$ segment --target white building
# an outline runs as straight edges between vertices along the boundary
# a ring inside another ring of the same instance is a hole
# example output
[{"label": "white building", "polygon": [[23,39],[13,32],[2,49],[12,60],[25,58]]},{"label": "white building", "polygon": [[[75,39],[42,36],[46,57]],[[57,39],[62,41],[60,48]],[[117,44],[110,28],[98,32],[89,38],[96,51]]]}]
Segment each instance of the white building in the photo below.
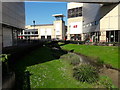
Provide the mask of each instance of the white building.
[{"label": "white building", "polygon": [[34,25],[27,25],[25,30],[23,30],[23,32],[19,34],[19,38],[22,39],[27,39],[32,40],[37,39],[42,40],[40,39],[44,40],[47,39],[51,40],[52,39],[56,39],[63,40],[65,37],[66,29],[65,22],[63,20],[64,15],[60,14],[54,14],[56,15],[52,15],[57,19],[54,21],[53,20],[53,24],[48,24]]},{"label": "white building", "polygon": [[67,7],[68,11],[68,21],[67,36],[67,40],[80,40],[80,41],[84,39],[82,39],[82,35],[83,29],[82,31],[83,19],[82,10],[83,4],[81,3],[77,3],[71,2],[73,3],[68,3]]},{"label": "white building", "polygon": [[[92,42],[119,42],[120,40],[120,12],[119,14],[120,8],[120,4],[117,3],[117,4],[99,4],[83,3],[85,4],[79,3],[68,3],[68,36],[68,40],[72,39],[72,37],[71,39],[72,33],[74,37],[78,28],[79,34],[80,34],[82,39],[80,40],[90,40]],[[81,18],[76,16],[78,15],[77,14],[75,14],[79,12],[81,12]],[[81,10],[77,10],[77,7],[81,7]],[[71,16],[70,18],[69,16],[70,14]],[[77,28],[76,26],[77,24]],[[77,22],[79,23],[76,23]],[[82,28],[79,28],[80,27]]]}]

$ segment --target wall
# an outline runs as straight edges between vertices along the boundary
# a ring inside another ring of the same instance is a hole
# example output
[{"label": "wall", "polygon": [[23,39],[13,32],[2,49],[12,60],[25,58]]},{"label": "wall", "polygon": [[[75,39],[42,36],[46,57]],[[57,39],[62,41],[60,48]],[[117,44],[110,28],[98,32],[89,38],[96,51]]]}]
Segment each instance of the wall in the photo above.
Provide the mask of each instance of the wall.
[{"label": "wall", "polygon": [[38,31],[39,37],[41,40],[41,36],[45,36],[46,40],[47,38],[47,36],[51,36],[51,38],[54,38],[54,32],[53,25],[49,25],[51,26],[39,26],[38,29],[39,27]]},{"label": "wall", "polygon": [[70,9],[78,7],[82,7],[83,5],[83,3],[72,2],[67,4],[67,9]]},{"label": "wall", "polygon": [[55,34],[54,32],[55,38],[64,39],[65,37],[64,38],[65,34],[65,25],[64,21],[60,20],[56,20],[55,22],[54,20],[54,26]]},{"label": "wall", "polygon": [[12,46],[12,40],[13,42],[12,37],[12,29],[4,27],[3,28],[3,47]]},{"label": "wall", "polygon": [[[49,25],[45,24],[47,25],[36,25],[35,27],[30,25],[28,25],[27,24],[26,29],[38,29],[38,37],[35,38],[37,39],[41,39],[41,36],[45,36],[46,39],[48,35],[52,37],[50,38],[54,38],[55,36],[54,37],[54,32],[53,25]],[[33,38],[34,38],[34,37],[33,36]]]},{"label": "wall", "polygon": [[[0,0],[0,55],[2,52],[2,2]],[[0,81],[1,81],[1,80],[0,79]],[[1,86],[1,85],[0,84],[0,86]]]},{"label": "wall", "polygon": [[[118,5],[116,4],[111,4],[113,5],[107,4],[109,5],[95,4],[84,4],[83,7],[83,18],[84,16],[83,21],[84,22],[83,25],[84,26],[83,29],[84,33],[91,32],[99,31],[114,30],[118,30]],[[95,20],[97,23],[95,26]],[[94,25],[90,25],[93,24],[94,24]],[[100,19],[100,23],[99,21]]]},{"label": "wall", "polygon": [[95,24],[95,21],[98,21],[100,17],[100,11],[99,13],[100,8],[100,5],[98,4],[94,4],[87,3],[83,4],[83,33],[92,32],[99,31],[100,29],[99,30],[100,26],[99,24]]},{"label": "wall", "polygon": [[[0,55],[2,52],[2,23],[1,25],[2,21],[2,2],[0,0]],[[2,62],[0,60],[0,90],[2,89]]]},{"label": "wall", "polygon": [[[67,40],[70,40],[70,34],[82,34],[83,28],[82,30],[83,22],[83,17],[81,16],[75,16],[77,17],[72,17],[68,18],[68,22],[67,20],[68,24],[67,29]],[[71,9],[79,7],[84,7],[82,6],[85,4],[81,3],[72,2],[67,4],[67,8],[68,10]],[[82,9],[83,9],[84,8],[82,8]],[[76,11],[75,10],[75,12],[76,12]],[[83,12],[82,13],[83,15]]]},{"label": "wall", "polygon": [[120,5],[114,4],[111,5],[101,6],[101,10],[100,11],[101,15],[100,24],[100,31],[107,31],[114,30],[118,30],[118,19],[119,15],[118,14],[118,6]]},{"label": "wall", "polygon": [[3,2],[2,5],[2,17],[3,15],[2,20],[3,18],[2,23],[5,24],[19,28],[23,28],[24,30],[25,24],[25,11],[24,2]]},{"label": "wall", "polygon": [[[118,21],[118,31],[119,29],[120,30],[120,5],[119,3],[118,8],[118,12],[119,16]],[[119,32],[118,36],[119,34],[119,39],[118,39],[120,43],[120,31]]]},{"label": "wall", "polygon": [[[3,47],[11,46],[13,45],[17,45],[17,36],[18,35],[14,36],[16,34],[13,34],[13,30],[17,30],[17,31],[25,28],[25,11],[24,2],[3,2],[2,5],[2,18],[3,30],[2,28],[3,36]],[[17,35],[17,32],[16,33]]]},{"label": "wall", "polygon": [[[83,30],[82,28],[83,17],[74,17],[74,18],[70,18],[68,20],[67,34],[68,36],[67,36],[68,40],[70,40],[70,34],[81,34]],[[76,29],[76,31],[75,30],[73,31],[71,27],[73,27],[73,25],[76,25],[76,24],[78,25],[78,22],[80,26]],[[72,31],[72,32],[71,31]],[[73,32],[73,33],[72,33]]]}]

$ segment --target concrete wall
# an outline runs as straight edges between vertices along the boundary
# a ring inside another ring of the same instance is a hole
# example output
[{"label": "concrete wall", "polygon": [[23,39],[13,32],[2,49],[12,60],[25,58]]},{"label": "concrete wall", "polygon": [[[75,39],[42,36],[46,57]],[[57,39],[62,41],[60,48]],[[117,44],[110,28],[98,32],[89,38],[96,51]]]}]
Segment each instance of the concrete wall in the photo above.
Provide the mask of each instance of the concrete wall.
[{"label": "concrete wall", "polygon": [[[118,22],[119,18],[117,17],[119,17],[118,12],[119,5],[115,4],[110,5],[112,4],[105,5],[99,4],[84,4],[83,7],[83,29],[84,33],[91,32],[99,31],[114,30],[119,30],[118,25],[119,25]],[[95,22],[97,22],[96,26],[95,23]],[[100,23],[99,21],[100,19]]]},{"label": "concrete wall", "polygon": [[55,34],[55,38],[64,39],[65,33],[65,25],[64,21],[60,20],[56,20],[55,22],[54,20],[54,26]]},{"label": "concrete wall", "polygon": [[118,24],[119,16],[120,18],[118,11],[119,13],[118,7],[119,9],[119,5],[115,4],[113,4],[111,5],[101,6],[100,13],[101,14],[100,17],[101,15],[100,19],[101,17],[100,22],[100,31],[106,31],[115,30],[119,30],[120,28],[118,27],[119,23]]},{"label": "concrete wall", "polygon": [[63,22],[62,25],[62,38],[65,39],[66,31],[65,32],[66,27],[65,26],[65,22]]},{"label": "concrete wall", "polygon": [[[83,16],[77,16],[79,17],[74,17],[68,18],[67,23],[68,21],[67,32],[67,40],[70,40],[70,34],[82,34],[83,29],[82,25],[83,27]],[[84,4],[82,3],[70,2],[72,3],[68,3],[67,8],[68,10],[71,9],[79,7],[83,7]],[[73,28],[75,24],[76,25],[78,26],[75,28]],[[82,9],[83,11],[83,8]],[[83,12],[82,13],[83,15]]]},{"label": "concrete wall", "polygon": [[56,37],[54,36],[54,32],[53,25],[49,26],[39,26],[38,32],[40,40],[41,38],[41,36],[45,36],[46,40],[47,38],[47,36],[51,36],[51,38],[52,38]]},{"label": "concrete wall", "polygon": [[[118,12],[119,16],[118,21],[118,29],[120,30],[120,3],[118,6]],[[120,41],[120,31],[119,32],[119,43]]]},{"label": "concrete wall", "polygon": [[[52,23],[54,24],[37,25],[35,27],[30,25],[28,25],[27,24],[26,29],[38,29],[38,37],[35,38],[40,39],[41,39],[41,36],[45,36],[45,39],[47,39],[47,36],[51,36],[51,39],[57,38],[62,39],[66,38],[65,37],[65,22],[61,20],[57,20]],[[30,35],[29,34],[29,36],[30,36]]]},{"label": "concrete wall", "polygon": [[[26,29],[38,29],[38,37],[35,38],[37,39],[41,39],[41,36],[45,36],[46,39],[48,35],[52,37],[50,38],[55,38],[54,33],[54,26],[52,25],[40,25],[33,27],[35,26],[28,25],[27,24]],[[33,38],[34,38],[34,37],[33,36]]]},{"label": "concrete wall", "polygon": [[[2,2],[0,0],[0,55],[2,52]],[[0,60],[0,90],[2,89],[2,62]]]},{"label": "concrete wall", "polygon": [[[82,22],[79,24],[82,24],[83,20],[83,17],[77,17],[73,18],[69,18],[68,21],[68,25],[67,30],[68,40],[70,40],[70,31],[71,23]],[[81,31],[79,28],[80,32],[82,32],[83,30],[82,29],[82,25],[79,26],[81,26]],[[74,34],[78,33],[79,32],[74,31],[76,32]],[[79,33],[79,35],[80,34],[82,33]]]},{"label": "concrete wall", "polygon": [[82,7],[83,5],[83,3],[72,2],[67,4],[67,9],[70,9],[78,7]]},{"label": "concrete wall", "polygon": [[13,42],[12,37],[12,29],[4,27],[3,28],[3,47],[12,46],[12,40]]},{"label": "concrete wall", "polygon": [[17,32],[13,34],[13,30],[20,30],[25,28],[25,9],[24,2],[3,2],[2,5],[2,24],[5,24],[2,26],[3,38],[3,47],[5,47],[15,45],[14,43],[16,43],[17,37]]},{"label": "concrete wall", "polygon": [[[0,55],[2,52],[2,2],[0,0]],[[0,81],[1,81],[1,80],[0,79]]]},{"label": "concrete wall", "polygon": [[25,26],[25,11],[24,2],[3,2],[2,5],[2,17],[3,15],[2,20],[3,18],[2,23],[5,24],[19,28],[24,28]]}]

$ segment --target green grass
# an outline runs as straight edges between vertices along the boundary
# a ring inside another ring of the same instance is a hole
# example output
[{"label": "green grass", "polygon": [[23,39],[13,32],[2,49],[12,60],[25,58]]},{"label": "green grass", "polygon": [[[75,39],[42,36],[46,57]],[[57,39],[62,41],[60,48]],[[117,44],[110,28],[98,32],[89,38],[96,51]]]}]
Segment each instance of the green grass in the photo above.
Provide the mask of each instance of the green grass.
[{"label": "green grass", "polygon": [[[57,59],[52,55],[53,53],[58,55],[60,56],[64,54],[60,52],[51,52],[51,49],[47,48],[48,47],[44,47],[42,48],[37,49],[39,50],[34,51],[25,57],[24,56],[23,60],[18,62],[16,68],[17,77],[19,84],[17,87],[19,87],[20,89],[20,80],[21,81],[25,80],[23,79],[25,75],[23,74],[27,71],[29,71],[31,75],[30,76],[30,87],[33,88],[85,88],[83,87],[89,88],[93,87],[93,86],[87,83],[82,83],[74,79],[72,75],[72,67],[69,63],[62,59]],[[28,83],[21,82],[23,85],[21,87],[22,88],[25,88],[25,84],[27,84]]]},{"label": "green grass", "polygon": [[[76,80],[73,76],[73,66],[65,59],[69,58],[69,55],[71,54],[66,54],[61,51],[62,52],[56,51],[52,51],[50,48],[46,47],[42,47],[32,52],[23,58],[23,60],[19,61],[16,65],[16,75],[18,83],[16,87],[17,87],[22,90],[23,87],[24,89],[25,90],[29,86],[29,82],[25,81],[26,79],[25,72],[28,71],[29,71],[31,75],[30,76],[30,87],[33,88],[92,88],[100,86],[101,85],[96,85],[96,83],[92,83],[92,84],[80,82]],[[56,58],[56,54],[58,56],[63,56],[60,59]]]},{"label": "green grass", "polygon": [[69,44],[65,44],[67,45],[61,46],[61,47],[66,50],[74,50],[74,52],[82,54],[86,56],[88,56],[94,58],[98,58],[103,61],[105,62],[103,63],[109,64],[116,68],[120,68],[118,65],[118,47],[114,46],[97,46],[83,45]]},{"label": "green grass", "polygon": [[32,73],[31,77],[30,78],[31,87],[34,88],[81,88],[85,87],[85,86],[90,88],[91,86],[92,88],[92,85],[85,83],[81,85],[81,83],[75,80],[72,76],[71,70],[68,70],[69,65],[67,68],[65,65],[66,64],[64,61],[64,63],[60,60],[55,60],[53,61],[48,62],[38,65],[32,66],[27,68],[28,72],[29,70],[31,74]]}]

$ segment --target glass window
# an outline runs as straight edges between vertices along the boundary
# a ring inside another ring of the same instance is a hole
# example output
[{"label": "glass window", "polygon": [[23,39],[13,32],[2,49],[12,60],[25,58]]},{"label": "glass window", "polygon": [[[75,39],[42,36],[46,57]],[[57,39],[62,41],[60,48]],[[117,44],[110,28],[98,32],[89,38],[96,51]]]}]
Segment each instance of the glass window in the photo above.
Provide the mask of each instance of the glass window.
[{"label": "glass window", "polygon": [[83,16],[82,15],[82,7],[76,7],[78,8],[69,9],[68,12],[68,18],[77,17]]},{"label": "glass window", "polygon": [[36,31],[35,34],[38,34],[38,31]]},{"label": "glass window", "polygon": [[24,32],[24,34],[27,34],[27,32]]}]

